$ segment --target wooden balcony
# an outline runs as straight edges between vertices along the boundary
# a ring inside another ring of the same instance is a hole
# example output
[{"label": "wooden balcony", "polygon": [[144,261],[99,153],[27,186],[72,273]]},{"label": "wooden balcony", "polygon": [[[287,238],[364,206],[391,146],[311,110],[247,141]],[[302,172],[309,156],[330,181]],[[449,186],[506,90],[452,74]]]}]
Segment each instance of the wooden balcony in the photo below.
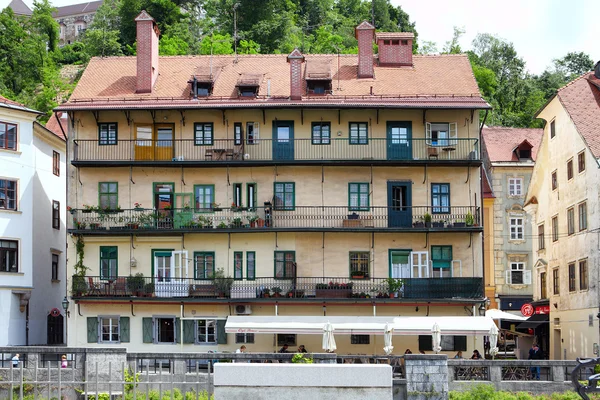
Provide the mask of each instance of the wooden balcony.
[{"label": "wooden balcony", "polygon": [[358,299],[400,301],[404,299],[416,300],[475,299],[480,301],[483,297],[483,279],[478,277],[436,278],[404,278],[400,280],[401,285],[399,290],[391,295],[388,289],[388,278],[375,278],[355,279],[335,277],[301,277],[286,279],[267,277],[257,278],[253,280],[235,280],[231,278],[223,278],[200,280],[188,278],[120,276],[109,277],[89,276],[72,276],[72,296],[77,299],[92,298],[141,298],[151,300],[178,298],[201,300],[221,299],[229,301],[268,301],[272,298],[283,301],[305,301],[324,299],[344,301],[354,301]]},{"label": "wooden balcony", "polygon": [[478,139],[446,139],[434,141],[427,139],[400,139],[370,138],[363,143],[359,143],[350,139],[334,137],[321,144],[314,144],[311,139],[257,139],[250,143],[239,142],[232,139],[215,139],[208,145],[200,145],[192,139],[160,140],[117,140],[109,144],[103,144],[98,140],[74,140],[72,164],[76,166],[152,166],[175,167],[189,166],[195,167],[294,165],[408,165],[476,165],[480,164],[479,145]]},{"label": "wooden balcony", "polygon": [[261,207],[249,210],[245,208],[219,208],[197,209],[192,208],[174,209],[160,209],[95,210],[77,209],[71,210],[72,219],[69,223],[69,232],[79,234],[106,235],[165,235],[187,233],[217,233],[236,232],[263,233],[267,231],[321,232],[332,231],[345,232],[481,232],[480,207],[466,206],[438,207],[419,206],[409,207],[369,207],[365,209],[355,210],[345,206],[297,206],[292,209],[279,209],[275,207]]}]

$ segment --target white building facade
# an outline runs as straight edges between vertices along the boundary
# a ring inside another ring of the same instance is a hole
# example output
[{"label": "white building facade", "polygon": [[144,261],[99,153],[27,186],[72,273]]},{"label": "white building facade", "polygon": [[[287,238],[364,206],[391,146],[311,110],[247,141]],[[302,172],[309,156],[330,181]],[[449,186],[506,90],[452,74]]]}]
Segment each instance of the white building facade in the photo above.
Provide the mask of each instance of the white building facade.
[{"label": "white building facade", "polygon": [[66,249],[65,206],[66,184],[65,173],[66,141],[36,122],[39,113],[6,99],[0,97],[0,319],[5,322],[0,325],[0,346],[15,345],[57,344],[64,343],[64,321],[61,303],[65,293],[65,259]]}]

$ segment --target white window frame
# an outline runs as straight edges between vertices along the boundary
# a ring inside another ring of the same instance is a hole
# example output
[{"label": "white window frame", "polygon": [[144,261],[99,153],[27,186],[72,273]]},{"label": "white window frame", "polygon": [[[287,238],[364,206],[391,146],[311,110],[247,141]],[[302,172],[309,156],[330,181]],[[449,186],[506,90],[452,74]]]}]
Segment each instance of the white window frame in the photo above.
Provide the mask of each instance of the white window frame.
[{"label": "white window frame", "polygon": [[[98,343],[105,344],[121,344],[120,320],[120,316],[112,315],[103,315],[98,317]],[[109,334],[110,340],[103,340],[103,320],[110,320],[109,327]],[[114,326],[112,320],[116,320],[117,336],[117,340],[112,340],[112,330]]]},{"label": "white window frame", "polygon": [[519,197],[523,196],[523,178],[510,177],[509,179],[508,177],[508,188],[509,196],[515,197]]},{"label": "white window frame", "polygon": [[[201,318],[195,320],[195,343],[202,345],[217,345],[218,343],[217,318]],[[204,341],[200,340],[200,328],[201,330],[200,322],[204,320],[205,324],[204,329],[206,330],[204,334],[205,338]],[[209,341],[208,338],[210,334],[208,332],[210,322],[212,322],[214,331],[213,335],[214,337],[214,341]]]},{"label": "white window frame", "polygon": [[[455,147],[457,143],[457,122],[446,123],[448,122],[426,122],[426,141],[427,145],[437,147]],[[433,129],[432,125],[446,125],[448,126],[445,137],[438,136],[435,140],[432,137],[432,133]]]},{"label": "white window frame", "polygon": [[[509,268],[505,272],[505,279],[507,284],[512,285],[532,285],[532,277],[531,270],[527,270],[525,267],[526,262],[514,261],[509,261]],[[522,275],[522,283],[514,282],[513,275],[514,272],[520,272]]]},{"label": "white window frame", "polygon": [[[171,315],[169,316],[153,316],[153,325],[154,341],[153,339],[154,344],[177,344],[177,337],[178,333],[176,327],[176,317]],[[173,338],[174,338],[173,342],[161,341],[159,339],[160,328],[159,319],[172,319],[173,323],[173,327],[174,333]]]},{"label": "white window frame", "polygon": [[510,240],[524,240],[524,223],[525,218],[522,216],[510,216],[509,218]]}]

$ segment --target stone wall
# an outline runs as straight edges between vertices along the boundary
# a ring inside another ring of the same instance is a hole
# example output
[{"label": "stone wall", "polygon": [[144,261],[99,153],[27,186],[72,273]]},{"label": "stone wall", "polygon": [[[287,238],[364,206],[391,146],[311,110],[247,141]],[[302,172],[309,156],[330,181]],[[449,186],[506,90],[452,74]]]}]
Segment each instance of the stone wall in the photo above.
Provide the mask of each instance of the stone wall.
[{"label": "stone wall", "polygon": [[425,355],[405,354],[406,382],[407,400],[444,400],[448,399],[449,386],[448,385],[448,376],[447,355]]}]

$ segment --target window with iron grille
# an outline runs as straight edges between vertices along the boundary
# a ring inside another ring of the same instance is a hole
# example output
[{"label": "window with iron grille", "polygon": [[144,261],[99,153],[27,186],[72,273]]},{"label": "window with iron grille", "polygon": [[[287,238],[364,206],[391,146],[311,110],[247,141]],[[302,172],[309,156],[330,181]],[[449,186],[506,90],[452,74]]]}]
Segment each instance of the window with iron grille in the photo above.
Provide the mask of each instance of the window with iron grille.
[{"label": "window with iron grille", "polygon": [[579,263],[579,274],[580,290],[588,290],[589,286],[588,279],[588,273],[587,260],[580,260]]},{"label": "window with iron grille", "polygon": [[570,235],[574,234],[575,230],[575,221],[574,208],[569,208],[567,211],[567,219],[568,235]]},{"label": "window with iron grille", "polygon": [[52,205],[52,228],[55,229],[59,230],[60,228],[60,202],[58,201],[53,200]]},{"label": "window with iron grille", "polygon": [[544,224],[542,224],[538,226],[538,250],[540,250],[545,249]]},{"label": "window with iron grille", "polygon": [[55,281],[58,280],[59,257],[59,255],[57,254],[51,254],[51,261],[52,259],[51,268],[51,280]]},{"label": "window with iron grille", "polygon": [[569,292],[572,292],[576,291],[576,280],[575,263],[572,263],[568,264],[568,280]]},{"label": "window with iron grille", "polygon": [[71,368],[76,369],[77,367],[76,358],[74,353],[41,353],[38,359],[38,366],[41,367],[46,368],[49,366],[52,368],[57,368],[61,367],[62,355],[66,355],[67,363],[67,368]]},{"label": "window with iron grille", "polygon": [[368,252],[349,252],[350,266],[350,276],[355,277],[362,273],[365,279],[369,277],[370,267],[369,269],[370,253]]},{"label": "window with iron grille", "polygon": [[583,230],[587,229],[587,204],[586,202],[578,204],[578,208],[579,226],[579,231],[583,231]]},{"label": "window with iron grille", "polygon": [[53,174],[57,176],[60,176],[60,153],[53,151]]},{"label": "window with iron grille", "polygon": [[4,179],[0,179],[0,209],[11,210],[17,210],[17,182],[12,180]]},{"label": "window with iron grille", "polygon": [[583,151],[578,154],[578,172],[580,173],[584,171],[585,171],[585,152]]},{"label": "window with iron grille", "polygon": [[17,151],[17,125],[0,121],[0,149],[13,150]]},{"label": "window with iron grille", "polygon": [[560,281],[559,270],[560,269],[556,268],[552,270],[553,276],[553,294],[555,295],[559,295],[560,293]]},{"label": "window with iron grille", "polygon": [[370,336],[368,335],[351,335],[351,344],[370,344]]}]

